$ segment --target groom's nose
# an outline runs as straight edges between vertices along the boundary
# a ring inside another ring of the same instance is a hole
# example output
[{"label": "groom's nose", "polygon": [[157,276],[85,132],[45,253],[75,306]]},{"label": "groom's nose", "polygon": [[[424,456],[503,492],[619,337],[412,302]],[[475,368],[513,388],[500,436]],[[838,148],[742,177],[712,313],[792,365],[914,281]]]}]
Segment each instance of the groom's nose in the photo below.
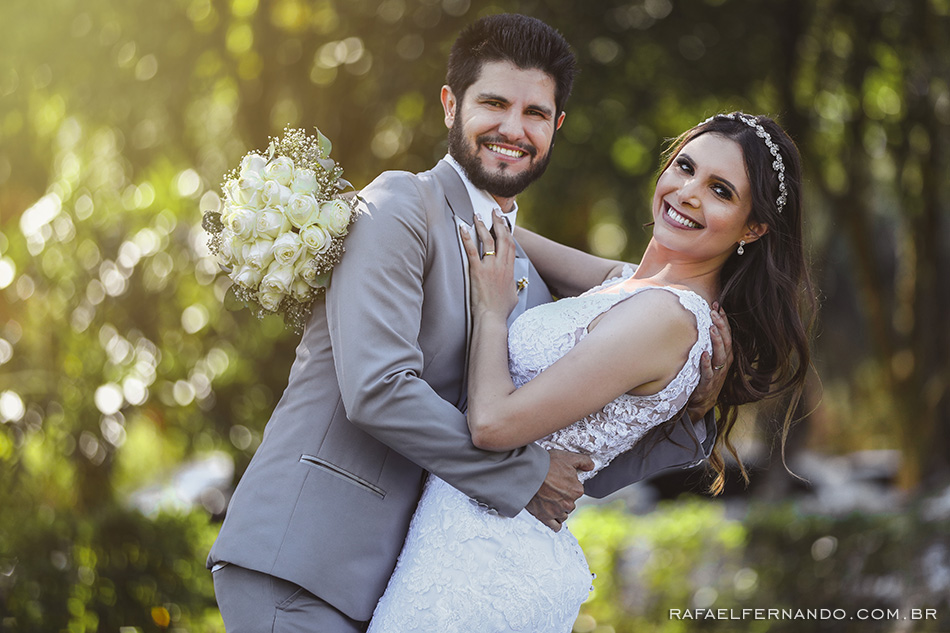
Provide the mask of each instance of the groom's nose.
[{"label": "groom's nose", "polygon": [[509,108],[504,114],[502,120],[499,125],[499,133],[504,136],[506,140],[513,142],[523,139],[525,135],[525,128],[522,119],[522,113],[515,108]]}]

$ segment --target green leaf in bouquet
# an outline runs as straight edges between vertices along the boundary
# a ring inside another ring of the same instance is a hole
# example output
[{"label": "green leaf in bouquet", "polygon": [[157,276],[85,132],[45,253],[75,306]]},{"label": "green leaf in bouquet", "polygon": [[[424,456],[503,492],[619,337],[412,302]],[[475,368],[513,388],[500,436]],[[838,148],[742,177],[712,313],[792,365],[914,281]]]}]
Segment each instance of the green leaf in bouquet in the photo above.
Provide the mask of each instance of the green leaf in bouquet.
[{"label": "green leaf in bouquet", "polygon": [[247,302],[241,299],[237,294],[235,288],[235,284],[232,284],[228,289],[224,298],[223,304],[226,310],[231,311],[238,311],[247,307]]},{"label": "green leaf in bouquet", "polygon": [[332,274],[332,270],[325,273],[315,276],[314,281],[315,285],[320,288],[328,288],[330,280]]},{"label": "green leaf in bouquet", "polygon": [[332,148],[332,144],[330,140],[326,136],[322,134],[318,128],[315,128],[318,141],[318,146],[320,151],[323,156],[327,157],[330,155]]},{"label": "green leaf in bouquet", "polygon": [[348,181],[342,178],[339,178],[336,183],[337,188],[341,190],[345,190],[351,188],[355,187]]},{"label": "green leaf in bouquet", "polygon": [[331,159],[327,158],[321,158],[317,160],[317,161],[324,170],[328,172],[332,172],[336,165],[335,161]]}]

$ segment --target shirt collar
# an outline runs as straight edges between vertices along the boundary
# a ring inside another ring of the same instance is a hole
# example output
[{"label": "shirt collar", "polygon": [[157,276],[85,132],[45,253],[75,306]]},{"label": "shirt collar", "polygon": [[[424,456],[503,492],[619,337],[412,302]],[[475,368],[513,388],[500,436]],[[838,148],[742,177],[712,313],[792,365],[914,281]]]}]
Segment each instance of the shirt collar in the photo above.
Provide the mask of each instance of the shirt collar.
[{"label": "shirt collar", "polygon": [[469,195],[473,208],[476,217],[480,218],[487,228],[491,228],[493,212],[497,210],[506,218],[514,231],[518,209],[517,202],[513,202],[512,211],[502,213],[499,204],[488,192],[477,188],[470,181],[463,167],[450,155],[446,154],[444,160],[450,164],[458,173],[462,180]]}]

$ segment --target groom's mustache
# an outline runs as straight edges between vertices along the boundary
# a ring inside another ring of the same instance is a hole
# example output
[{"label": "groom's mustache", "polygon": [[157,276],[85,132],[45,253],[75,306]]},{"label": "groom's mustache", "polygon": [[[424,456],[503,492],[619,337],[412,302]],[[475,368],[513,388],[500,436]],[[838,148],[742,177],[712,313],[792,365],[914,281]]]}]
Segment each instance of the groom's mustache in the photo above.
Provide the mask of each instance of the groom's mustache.
[{"label": "groom's mustache", "polygon": [[531,144],[523,143],[514,143],[505,139],[504,137],[497,135],[486,134],[476,137],[476,144],[483,145],[491,143],[507,145],[515,147],[524,151],[533,158],[537,155],[537,148]]}]

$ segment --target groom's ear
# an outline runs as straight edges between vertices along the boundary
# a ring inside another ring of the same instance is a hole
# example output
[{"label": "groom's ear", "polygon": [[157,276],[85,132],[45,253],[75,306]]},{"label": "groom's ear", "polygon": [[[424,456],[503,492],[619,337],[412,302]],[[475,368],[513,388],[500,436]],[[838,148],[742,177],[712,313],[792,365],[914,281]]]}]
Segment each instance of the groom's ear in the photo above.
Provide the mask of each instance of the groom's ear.
[{"label": "groom's ear", "polygon": [[447,128],[451,128],[454,123],[456,113],[457,103],[456,97],[448,85],[444,85],[441,90],[441,100],[445,114],[444,121]]},{"label": "groom's ear", "polygon": [[560,129],[563,123],[566,116],[566,112],[562,111],[558,117],[556,123],[556,130]]}]

